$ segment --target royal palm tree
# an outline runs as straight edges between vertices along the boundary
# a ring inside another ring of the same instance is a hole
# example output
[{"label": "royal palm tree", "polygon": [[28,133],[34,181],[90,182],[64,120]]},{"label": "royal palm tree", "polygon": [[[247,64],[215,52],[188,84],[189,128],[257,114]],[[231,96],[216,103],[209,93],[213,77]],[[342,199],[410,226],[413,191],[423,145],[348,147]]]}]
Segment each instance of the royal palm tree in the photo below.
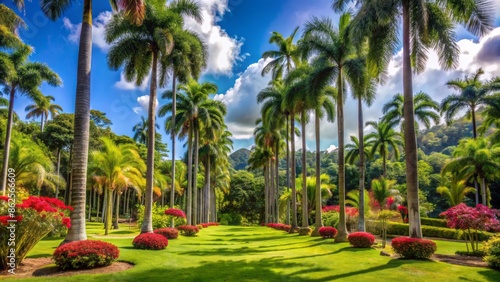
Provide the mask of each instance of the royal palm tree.
[{"label": "royal palm tree", "polygon": [[486,131],[488,129],[494,125],[496,129],[489,137],[492,144],[500,144],[500,94],[496,94],[487,98],[488,102],[487,101],[487,106],[482,113],[483,117],[484,117],[483,122],[479,128],[478,126],[478,131],[482,136]]},{"label": "royal palm tree", "polygon": [[[436,126],[440,121],[440,116],[438,113],[440,109],[439,104],[433,100],[429,95],[423,92],[419,92],[414,97],[414,114],[416,119],[425,125],[426,129],[430,129],[432,120]],[[390,101],[384,105],[382,110],[384,115],[383,120],[392,125],[400,125],[402,133],[404,130],[404,100],[403,95],[397,93]],[[416,130],[418,130],[418,123],[415,123]]]},{"label": "royal palm tree", "polygon": [[417,151],[412,82],[412,65],[417,73],[424,71],[428,49],[432,48],[437,50],[440,65],[446,70],[456,66],[459,49],[455,41],[454,22],[462,24],[475,35],[484,35],[491,29],[493,10],[492,1],[486,0],[445,0],[441,1],[423,0],[412,1],[402,0],[378,1],[356,0],[334,0],[332,6],[334,10],[339,11],[343,9],[352,2],[357,3],[358,12],[353,20],[354,40],[360,44],[368,40],[369,51],[367,56],[369,68],[373,76],[383,75],[390,60],[399,46],[398,34],[402,31],[403,59],[403,93],[405,110],[404,125],[404,135],[409,217],[409,235],[413,238],[422,238],[419,209],[418,196]]},{"label": "royal palm tree", "polygon": [[[71,180],[72,194],[71,204],[74,209],[70,216],[72,224],[64,241],[65,242],[77,241],[86,239],[85,220],[85,204],[87,177],[87,167],[89,146],[90,118],[90,82],[92,47],[92,0],[83,0],[82,23],[80,33],[76,85],[74,135],[72,149],[72,176]],[[110,0],[110,4],[114,10],[123,10],[126,18],[133,22],[140,24],[145,14],[143,0]],[[70,6],[75,1],[45,0],[40,1],[42,10],[47,17],[54,21],[60,17]]]},{"label": "royal palm tree", "polygon": [[[13,11],[7,7],[3,4],[0,4],[0,47],[9,48],[20,48],[23,44],[19,38],[17,32],[19,28],[26,28],[25,22]],[[22,6],[18,8],[23,8]]]},{"label": "royal palm tree", "polygon": [[36,99],[42,95],[38,88],[45,82],[52,86],[59,86],[62,82],[57,74],[45,64],[37,62],[29,62],[28,59],[32,52],[32,47],[25,45],[10,54],[0,52],[0,56],[3,56],[9,60],[13,67],[11,74],[3,80],[4,90],[9,96],[9,106],[6,131],[5,136],[4,149],[1,178],[0,183],[3,195],[5,195],[7,173],[12,127],[14,112],[13,110],[16,94],[24,95],[32,99]]},{"label": "royal palm tree", "polygon": [[440,186],[436,188],[436,191],[444,197],[448,203],[450,207],[456,206],[464,201],[466,194],[473,193],[477,190],[475,188],[467,186],[466,180],[460,180],[456,178],[453,178],[449,186],[450,187],[444,186]]},{"label": "royal palm tree", "polygon": [[358,55],[356,46],[351,39],[350,14],[346,13],[341,15],[338,29],[335,29],[330,19],[326,18],[321,19],[315,18],[306,23],[304,30],[303,47],[306,55],[315,54],[319,57],[317,60],[318,64],[315,68],[311,82],[311,87],[320,89],[336,80],[337,95],[336,99],[337,109],[338,140],[339,144],[338,156],[339,168],[339,203],[340,207],[338,233],[335,239],[337,241],[342,242],[347,240],[347,234],[345,210],[345,182],[344,111],[345,89],[348,84],[355,93],[360,93],[366,90],[365,81],[366,83],[365,59]]},{"label": "royal palm tree", "polygon": [[476,111],[478,106],[487,105],[490,100],[488,98],[488,94],[500,90],[500,78],[495,78],[488,82],[484,83],[479,80],[484,71],[481,68],[471,76],[467,76],[463,79],[457,79],[448,81],[446,86],[460,92],[458,94],[454,94],[447,97],[441,102],[441,111],[445,114],[445,118],[448,124],[451,124],[454,118],[460,110],[465,109],[467,110],[467,114],[471,116],[472,120],[473,133],[473,137],[477,139],[477,134]]},{"label": "royal palm tree", "polygon": [[367,143],[372,147],[371,154],[373,157],[377,153],[382,157],[383,163],[383,177],[387,177],[386,170],[386,162],[389,155],[389,151],[392,151],[396,160],[399,159],[399,146],[403,145],[400,134],[395,131],[391,126],[392,125],[383,121],[379,122],[370,121],[365,124],[368,126],[372,126],[375,131],[366,135]]},{"label": "royal palm tree", "polygon": [[106,41],[113,44],[108,54],[108,63],[112,69],[117,69],[124,65],[125,77],[128,81],[133,81],[139,86],[151,71],[148,117],[148,143],[145,203],[145,219],[141,231],[143,233],[152,232],[152,201],[154,166],[155,136],[156,101],[157,87],[163,87],[167,84],[166,72],[161,71],[168,68],[167,58],[172,52],[174,44],[174,35],[183,23],[182,15],[192,15],[199,16],[199,7],[193,1],[180,1],[169,3],[168,8],[163,1],[151,1],[146,3],[146,13],[143,21],[140,26],[130,22],[124,14],[115,14],[106,28]]},{"label": "royal palm tree", "polygon": [[[135,141],[142,144],[149,144],[147,143],[148,135],[148,123],[147,119],[143,116],[141,116],[141,121],[135,125],[132,129],[133,133],[134,131],[133,140]],[[155,123],[155,129],[159,130],[159,125]]]},{"label": "royal palm tree", "polygon": [[[144,183],[143,173],[145,169],[145,165],[136,148],[135,144],[123,144],[117,145],[111,140],[106,138],[102,138],[103,148],[101,151],[93,151],[90,171],[95,175],[103,177],[105,193],[107,194],[105,230],[105,235],[108,235],[108,231],[111,225],[112,215],[112,207],[113,193],[115,193],[117,199],[116,203],[119,204],[119,196],[122,191],[129,187],[136,187],[138,190]],[[118,218],[118,205],[115,206],[117,213],[116,217]]]},{"label": "royal palm tree", "polygon": [[24,110],[28,112],[25,119],[36,118],[41,117],[41,132],[45,131],[44,130],[44,126],[50,114],[51,118],[53,118],[63,111],[62,107],[59,105],[51,103],[55,100],[53,96],[48,95],[46,96],[39,96],[34,99],[35,103],[27,106]]},{"label": "royal palm tree", "polygon": [[267,147],[257,146],[252,149],[248,161],[250,170],[253,170],[261,168],[263,169],[264,180],[265,190],[265,201],[264,222],[265,224],[269,223],[269,168],[270,170],[269,163],[269,159],[273,156],[272,151]]},{"label": "royal palm tree", "polygon": [[453,153],[453,159],[444,166],[442,173],[444,174],[450,172],[463,180],[467,180],[477,175],[481,184],[480,187],[483,205],[489,205],[488,194],[487,182],[492,180],[497,175],[500,168],[500,146],[491,146],[487,139],[481,137],[474,139],[462,139]]},{"label": "royal palm tree", "polygon": [[[352,142],[353,143],[350,143],[346,144],[345,149],[346,147],[346,162],[352,165],[356,162],[359,161],[360,151],[360,144],[358,138],[351,134],[350,138]],[[370,160],[372,157],[371,152],[371,148],[368,146],[364,146],[364,155],[366,160]],[[364,144],[368,145],[367,144],[368,140],[366,134],[364,137]]]}]

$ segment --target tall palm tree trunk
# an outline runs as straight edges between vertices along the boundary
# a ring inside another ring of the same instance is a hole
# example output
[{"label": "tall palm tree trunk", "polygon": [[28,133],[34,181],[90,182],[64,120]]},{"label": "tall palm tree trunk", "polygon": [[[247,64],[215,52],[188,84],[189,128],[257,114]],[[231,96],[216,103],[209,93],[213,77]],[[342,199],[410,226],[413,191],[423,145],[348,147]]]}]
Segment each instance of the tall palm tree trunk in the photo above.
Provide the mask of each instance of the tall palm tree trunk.
[{"label": "tall palm tree trunk", "polygon": [[321,178],[320,180],[321,174],[321,165],[320,160],[321,156],[320,147],[320,125],[319,110],[316,110],[315,117],[315,131],[316,153],[315,171],[316,183],[316,191],[315,222],[315,228],[312,233],[312,236],[320,236],[319,229],[323,226],[322,221],[322,211]]},{"label": "tall palm tree trunk", "polygon": [[302,227],[307,229],[309,225],[308,220],[308,213],[307,180],[306,157],[307,152],[306,147],[306,112],[304,109],[301,113],[302,141]]},{"label": "tall palm tree trunk", "polygon": [[338,87],[337,110],[338,134],[338,140],[339,146],[338,150],[339,180],[339,214],[338,233],[334,240],[337,242],[343,242],[347,241],[347,229],[346,225],[345,202],[345,167],[344,144],[344,124],[343,101],[343,91],[342,78],[343,74],[341,66],[339,67],[338,80]]},{"label": "tall palm tree trunk", "polygon": [[110,227],[111,227],[112,219],[113,192],[107,188],[106,188],[107,198],[106,202],[105,221],[105,235],[108,235]]},{"label": "tall palm tree trunk", "polygon": [[117,189],[116,191],[116,198],[115,203],[116,203],[114,208],[115,210],[115,220],[113,224],[113,228],[115,229],[119,229],[119,224],[118,226],[119,220],[119,214],[120,204],[121,194]]},{"label": "tall palm tree trunk", "polygon": [[205,170],[205,178],[206,184],[204,192],[204,201],[205,205],[204,212],[204,216],[203,221],[206,223],[210,221],[211,214],[211,210],[210,206],[211,206],[210,184],[211,168],[211,163],[209,158],[207,161],[207,166]]},{"label": "tall palm tree trunk", "polygon": [[270,169],[269,181],[270,185],[269,186],[269,211],[271,219],[272,222],[277,223],[275,216],[274,209],[274,202],[275,178],[274,161],[271,157],[269,160],[269,171]]},{"label": "tall palm tree trunk", "polygon": [[295,130],[294,132],[295,126],[295,115],[293,112],[290,116],[290,131],[291,145],[291,173],[290,180],[291,178],[292,198],[292,225],[289,232],[293,233],[297,232],[299,228],[297,218],[297,199],[295,177],[296,179],[295,158]]},{"label": "tall palm tree trunk", "polygon": [[90,87],[91,65],[92,41],[92,0],[85,0],[84,3],[83,17],[81,29],[78,62],[77,80],[75,106],[74,129],[73,154],[70,192],[71,194],[71,206],[75,209],[70,213],[71,222],[71,226],[65,239],[62,244],[67,242],[78,241],[87,239],[85,227],[85,204],[87,176],[88,149],[89,139],[90,111]]},{"label": "tall palm tree trunk", "polygon": [[487,200],[487,193],[485,177],[481,177],[482,183],[481,188],[482,200],[482,204],[485,206],[489,206],[489,204]]},{"label": "tall palm tree trunk", "polygon": [[471,108],[472,123],[473,129],[473,138],[476,139],[477,139],[477,128],[476,119],[475,108],[475,104],[473,104]]},{"label": "tall palm tree trunk", "polygon": [[141,229],[141,233],[153,233],[152,220],[153,190],[154,180],[154,162],[155,140],[156,97],[157,91],[157,74],[158,54],[157,50],[153,52],[152,69],[150,87],[149,107],[148,114],[148,123],[147,154],[146,167],[147,165],[146,178],[145,205],[144,219],[143,224]]},{"label": "tall palm tree trunk", "polygon": [[89,223],[91,221],[92,205],[92,196],[93,188],[91,185],[89,192],[89,198],[88,196],[89,202],[88,215],[88,219]]},{"label": "tall palm tree trunk", "polygon": [[412,238],[422,238],[422,234],[419,210],[418,193],[418,187],[417,152],[415,128],[414,117],[414,111],[412,85],[412,78],[410,54],[410,24],[409,1],[402,1],[403,11],[403,66],[404,110],[404,145],[406,164],[407,190],[408,211],[409,219],[409,236]]},{"label": "tall palm tree trunk", "polygon": [[276,221],[278,224],[280,220],[279,209],[279,191],[280,189],[279,182],[279,141],[278,139],[275,150],[275,162],[276,182],[275,186],[276,184],[274,195],[274,203],[275,211]]},{"label": "tall palm tree trunk", "polygon": [[192,217],[193,219],[192,212],[192,179],[193,175],[192,170],[193,169],[192,165],[193,141],[192,142],[193,135],[193,131],[192,126],[190,129],[189,127],[188,138],[188,170],[188,175],[187,202],[187,208],[186,206],[187,214],[187,225],[192,225]]},{"label": "tall palm tree trunk", "polygon": [[358,214],[359,212],[358,219],[358,231],[365,232],[365,214],[364,205],[365,201],[364,197],[365,183],[365,163],[364,144],[363,117],[362,100],[359,96],[358,103],[358,128],[359,150],[359,171],[360,175],[359,178],[359,199]]},{"label": "tall palm tree trunk", "polygon": [[[60,162],[61,152],[61,148],[58,148],[57,151],[57,163],[56,168],[57,174],[59,177],[60,173]],[[59,190],[59,182],[57,182],[56,187],[55,199],[56,198],[58,198]]]},{"label": "tall palm tree trunk", "polygon": [[[286,120],[286,139],[285,144],[286,142],[286,188],[288,192],[290,188],[290,157],[289,136],[289,120],[288,115],[285,116]],[[290,201],[291,200],[287,199],[286,206],[286,217],[285,222],[288,226],[290,223]]]},{"label": "tall palm tree trunk", "polygon": [[15,95],[15,86],[13,85],[10,90],[8,116],[6,134],[4,146],[4,151],[1,181],[2,195],[6,196],[7,179],[8,165],[10,149],[10,144],[12,127],[13,119],[13,110]]},{"label": "tall palm tree trunk", "polygon": [[[174,208],[175,192],[175,138],[176,140],[175,127],[176,105],[176,75],[175,70],[173,70],[173,74],[172,81],[173,79],[172,90],[172,128],[171,132],[172,154],[172,171],[171,175],[172,179],[171,187],[170,202],[170,208]],[[174,217],[172,217],[171,224],[172,229],[175,226]]]},{"label": "tall palm tree trunk", "polygon": [[264,170],[264,174],[265,194],[265,204],[264,223],[267,225],[269,222],[269,193],[268,176],[269,172],[268,171],[268,167],[267,162],[266,160],[266,164],[263,169]]},{"label": "tall palm tree trunk", "polygon": [[193,188],[194,192],[193,203],[193,224],[198,224],[199,222],[198,212],[199,208],[198,197],[197,176],[198,172],[199,154],[199,128],[195,128],[194,135],[194,162],[193,183]]},{"label": "tall palm tree trunk", "polygon": [[386,167],[387,157],[387,153],[384,149],[383,151],[382,157],[383,165],[383,177],[386,178],[387,178]]}]

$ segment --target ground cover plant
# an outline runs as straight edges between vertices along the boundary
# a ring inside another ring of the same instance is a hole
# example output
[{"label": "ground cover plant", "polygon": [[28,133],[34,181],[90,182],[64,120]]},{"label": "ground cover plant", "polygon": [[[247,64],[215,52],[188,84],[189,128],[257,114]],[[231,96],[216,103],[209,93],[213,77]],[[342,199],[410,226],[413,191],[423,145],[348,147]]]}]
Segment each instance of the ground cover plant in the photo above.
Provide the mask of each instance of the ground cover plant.
[{"label": "ground cover plant", "polygon": [[119,249],[113,244],[107,242],[92,240],[82,240],[68,243],[60,246],[54,251],[53,259],[56,265],[61,269],[83,269],[106,266],[109,265],[119,257]]}]

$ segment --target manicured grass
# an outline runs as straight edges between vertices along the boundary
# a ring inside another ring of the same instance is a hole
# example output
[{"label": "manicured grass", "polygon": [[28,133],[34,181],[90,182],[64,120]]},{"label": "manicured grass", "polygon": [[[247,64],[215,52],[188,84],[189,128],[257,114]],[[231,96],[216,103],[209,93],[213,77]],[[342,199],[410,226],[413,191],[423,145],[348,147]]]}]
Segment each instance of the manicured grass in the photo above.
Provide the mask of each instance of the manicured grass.
[{"label": "manicured grass", "polygon": [[[454,281],[500,281],[500,272],[484,268],[463,267],[434,261],[396,260],[379,255],[381,249],[353,249],[346,243],[334,243],[332,239],[325,240],[315,237],[292,235],[265,227],[241,227],[220,226],[202,229],[196,237],[180,237],[174,240],[170,240],[169,245],[164,251],[148,251],[132,249],[132,238],[115,238],[119,235],[131,237],[138,233],[130,234],[117,234],[114,230],[110,235],[114,238],[98,239],[113,243],[120,248],[120,260],[132,262],[136,265],[132,269],[119,273],[46,278],[30,278],[21,281],[150,281],[208,281],[331,281],[337,279],[343,281]],[[28,257],[49,256],[62,240],[44,240],[38,244]],[[452,254],[457,250],[465,250],[465,243],[437,241],[439,253]],[[89,224],[90,235],[94,232],[102,233],[102,225]],[[129,230],[126,224],[117,232]]]}]

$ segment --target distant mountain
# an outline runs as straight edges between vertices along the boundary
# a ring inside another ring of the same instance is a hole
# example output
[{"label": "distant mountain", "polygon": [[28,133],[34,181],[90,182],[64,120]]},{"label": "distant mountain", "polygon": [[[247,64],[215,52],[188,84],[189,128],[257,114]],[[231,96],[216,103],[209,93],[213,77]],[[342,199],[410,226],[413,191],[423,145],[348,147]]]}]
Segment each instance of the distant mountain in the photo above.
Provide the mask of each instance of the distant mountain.
[{"label": "distant mountain", "polygon": [[235,170],[245,170],[248,164],[248,160],[250,155],[250,150],[243,148],[236,151],[230,155],[229,159],[232,166]]}]

